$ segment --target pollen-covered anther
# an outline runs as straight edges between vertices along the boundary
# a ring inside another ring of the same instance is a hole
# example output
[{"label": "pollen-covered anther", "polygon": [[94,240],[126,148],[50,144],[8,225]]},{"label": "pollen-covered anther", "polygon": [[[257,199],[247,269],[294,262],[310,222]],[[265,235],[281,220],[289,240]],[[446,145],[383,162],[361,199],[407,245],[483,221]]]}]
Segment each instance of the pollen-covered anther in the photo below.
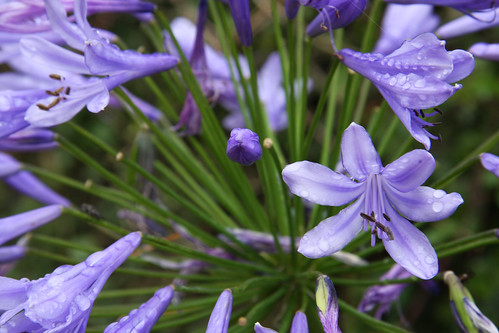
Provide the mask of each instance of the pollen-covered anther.
[{"label": "pollen-covered anther", "polygon": [[387,214],[383,213],[383,216],[387,222],[391,222],[391,220]]},{"label": "pollen-covered anther", "polygon": [[371,216],[361,212],[360,215],[363,219],[367,220],[374,223],[376,222],[375,218]]},{"label": "pollen-covered anther", "polygon": [[64,80],[64,77],[58,74],[49,74],[49,77],[52,79],[61,81]]}]

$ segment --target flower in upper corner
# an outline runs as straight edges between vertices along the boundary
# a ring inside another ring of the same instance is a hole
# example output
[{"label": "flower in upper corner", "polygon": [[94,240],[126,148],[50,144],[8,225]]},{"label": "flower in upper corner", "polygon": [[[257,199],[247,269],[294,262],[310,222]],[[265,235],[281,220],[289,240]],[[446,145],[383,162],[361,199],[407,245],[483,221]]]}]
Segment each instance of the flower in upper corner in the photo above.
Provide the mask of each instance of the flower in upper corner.
[{"label": "flower in upper corner", "polygon": [[258,160],[262,157],[262,149],[260,144],[258,135],[252,131],[248,129],[242,128],[234,128],[231,132],[230,137],[227,143],[227,156],[233,161],[245,166],[249,166]]},{"label": "flower in upper corner", "polygon": [[388,54],[400,47],[405,40],[411,39],[423,33],[432,31],[438,26],[440,19],[433,11],[433,6],[422,4],[407,5],[389,4],[386,8],[382,23],[381,35],[377,42],[373,52],[376,53]]},{"label": "flower in upper corner", "polygon": [[242,45],[246,46],[250,46],[252,43],[252,31],[250,17],[250,7],[249,0],[220,0],[223,2],[229,4],[230,9],[236,29]]},{"label": "flower in upper corner", "polygon": [[[309,332],[308,328],[308,324],[306,316],[303,312],[299,311],[297,311],[293,319],[293,321],[291,325],[290,333],[307,333]],[[278,332],[272,329],[263,327],[258,321],[254,326],[255,333],[276,333]]]},{"label": "flower in upper corner", "polygon": [[0,276],[0,312],[4,311],[0,318],[0,326],[7,332],[84,332],[86,327],[93,303],[110,275],[136,248],[140,242],[141,236],[140,232],[134,232],[120,239],[104,250],[90,255],[85,261],[74,266],[64,265],[59,267],[51,273],[40,279],[31,281],[27,279],[17,280]]},{"label": "flower in upper corner", "polygon": [[499,25],[499,8],[496,8],[492,11],[479,12],[473,13],[473,16],[464,15],[440,26],[435,32],[436,35],[442,38],[451,38],[475,32],[485,29],[493,27]]},{"label": "flower in upper corner", "polygon": [[451,7],[455,9],[460,11],[465,12],[484,10],[489,10],[494,7],[499,6],[499,3],[495,0],[385,0],[385,2],[393,3],[406,4],[421,4],[421,3],[434,5],[437,6],[444,6]]},{"label": "flower in upper corner", "polygon": [[377,237],[382,240],[386,250],[395,261],[412,274],[423,279],[430,279],[438,273],[438,260],[435,251],[426,236],[408,221],[427,222],[436,221],[449,217],[464,200],[457,192],[448,194],[442,190],[437,190],[421,185],[431,174],[435,167],[435,160],[429,152],[419,149],[409,152],[384,168],[367,131],[362,126],[352,123],[344,132],[341,143],[342,163],[349,176],[337,173],[322,165],[306,161],[296,162],[285,167],[282,173],[285,181],[292,193],[316,204],[331,206],[341,206],[353,201],[351,205],[345,208],[337,215],[326,219],[304,235],[300,242],[298,251],[309,258],[320,258],[340,250],[345,246],[363,229],[367,231],[370,226],[372,235],[371,244],[374,246]]},{"label": "flower in upper corner", "polygon": [[458,276],[457,276],[451,271],[446,271],[443,275],[444,282],[449,286],[449,293],[451,310],[458,326],[460,331],[465,333],[472,332],[499,333],[499,331],[492,321],[485,316],[478,308],[475,303],[471,294],[467,288],[463,286]]},{"label": "flower in upper corner", "polygon": [[339,54],[346,66],[370,80],[378,89],[392,109],[413,137],[428,149],[431,145],[430,139],[438,139],[424,128],[435,125],[423,119],[432,116],[439,111],[428,114],[423,114],[422,109],[433,108],[443,103],[458,90],[462,88],[460,84],[451,85],[450,83],[458,81],[468,76],[474,68],[474,60],[471,54],[463,50],[445,51],[445,41],[439,40],[433,33],[425,33],[409,41],[404,42],[401,47],[390,54],[385,56],[379,53],[362,53],[347,49],[340,50]]},{"label": "flower in upper corner", "polygon": [[496,176],[499,177],[499,156],[494,155],[489,153],[481,153],[480,158],[481,162],[485,169],[489,170],[491,172]]},{"label": "flower in upper corner", "polygon": [[138,308],[133,310],[126,316],[121,318],[119,322],[115,322],[106,327],[103,333],[117,333],[124,332],[145,333],[150,332],[152,328],[161,315],[166,311],[173,297],[173,289],[171,286],[167,286],[156,291],[152,298]]},{"label": "flower in upper corner", "polygon": [[319,316],[321,322],[323,326],[325,333],[342,333],[338,325],[338,317],[339,311],[338,304],[338,300],[335,288],[333,283],[328,276],[322,275],[317,278],[316,289],[316,303]]}]

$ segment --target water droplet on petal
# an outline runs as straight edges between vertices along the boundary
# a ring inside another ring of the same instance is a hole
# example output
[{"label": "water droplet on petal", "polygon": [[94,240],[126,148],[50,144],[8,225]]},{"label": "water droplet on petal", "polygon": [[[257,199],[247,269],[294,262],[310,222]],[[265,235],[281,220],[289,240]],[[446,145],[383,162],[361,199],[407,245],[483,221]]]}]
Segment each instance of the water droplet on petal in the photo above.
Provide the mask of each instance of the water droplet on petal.
[{"label": "water droplet on petal", "polygon": [[433,256],[429,255],[425,257],[425,260],[426,264],[430,264],[428,265],[435,263],[435,258]]},{"label": "water droplet on petal", "polygon": [[309,196],[309,192],[305,190],[303,190],[299,192],[299,196],[305,199],[307,199]]},{"label": "water droplet on petal", "polygon": [[395,86],[396,82],[397,84],[397,79],[394,77],[392,77],[389,81],[389,85],[391,86]]},{"label": "water droplet on petal", "polygon": [[326,240],[322,240],[320,241],[318,246],[321,251],[325,251],[324,252],[329,250],[329,242],[326,241]]},{"label": "water droplet on petal", "polygon": [[420,80],[415,81],[414,86],[417,88],[424,88],[426,85],[426,81],[423,77],[423,79],[418,79]]},{"label": "water droplet on petal", "polygon": [[439,190],[434,191],[433,196],[438,199],[443,197],[444,195],[445,197],[446,192],[442,190],[439,189]]},{"label": "water droplet on petal", "polygon": [[432,206],[433,211],[437,213],[441,212],[442,211],[444,206],[443,205],[441,202],[435,202]]}]

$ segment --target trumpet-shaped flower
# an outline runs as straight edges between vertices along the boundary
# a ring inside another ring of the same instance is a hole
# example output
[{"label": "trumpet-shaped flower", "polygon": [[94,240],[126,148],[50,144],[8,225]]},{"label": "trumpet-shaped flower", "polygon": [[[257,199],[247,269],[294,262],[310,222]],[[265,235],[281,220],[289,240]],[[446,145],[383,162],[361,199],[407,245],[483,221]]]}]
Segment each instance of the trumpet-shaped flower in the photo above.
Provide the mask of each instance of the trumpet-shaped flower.
[{"label": "trumpet-shaped flower", "polygon": [[27,279],[17,280],[0,276],[0,311],[5,311],[0,317],[0,331],[11,332],[85,332],[88,319],[93,303],[110,275],[135,249],[140,244],[141,233],[135,232],[122,238],[104,250],[90,255],[85,261],[74,266],[67,265],[61,266],[53,272],[40,279],[31,281]]},{"label": "trumpet-shaped flower", "polygon": [[106,327],[103,333],[118,333],[123,332],[146,333],[150,332],[152,328],[161,315],[163,314],[169,305],[173,297],[173,289],[171,286],[167,286],[156,291],[152,298],[138,308],[133,310],[126,316],[121,318],[119,322],[115,322]]},{"label": "trumpet-shaped flower", "polygon": [[353,122],[345,131],[341,142],[342,162],[350,177],[337,173],[322,165],[306,161],[296,162],[285,167],[282,173],[285,181],[292,193],[316,204],[332,206],[341,206],[353,201],[351,205],[344,209],[337,215],[326,219],[313,229],[305,234],[300,242],[298,251],[309,258],[320,258],[340,250],[350,242],[361,229],[367,230],[371,227],[372,237],[371,242],[374,246],[377,237],[381,239],[387,251],[394,260],[412,274],[423,279],[431,279],[438,271],[438,258],[427,237],[407,220],[422,222],[436,221],[449,217],[464,200],[458,193],[447,194],[443,191],[420,185],[433,173],[435,162],[432,155],[424,150],[412,150],[384,168],[368,134],[364,128]]},{"label": "trumpet-shaped flower", "polygon": [[435,125],[422,118],[430,117],[436,113],[425,114],[420,110],[436,107],[445,101],[463,86],[458,84],[452,85],[450,83],[458,81],[469,75],[474,67],[474,59],[470,53],[462,50],[446,51],[444,41],[440,41],[434,34],[425,33],[409,41],[404,42],[402,46],[387,56],[377,53],[372,54],[356,52],[349,49],[342,49],[339,53],[345,65],[370,80],[378,89],[392,109],[415,139],[423,144],[427,150],[431,145],[430,139],[438,139],[435,135],[431,134],[424,128]]},{"label": "trumpet-shaped flower", "polygon": [[494,11],[490,11],[473,13],[473,16],[464,15],[441,26],[434,33],[441,38],[451,38],[471,33],[499,25],[499,8],[495,8]]}]

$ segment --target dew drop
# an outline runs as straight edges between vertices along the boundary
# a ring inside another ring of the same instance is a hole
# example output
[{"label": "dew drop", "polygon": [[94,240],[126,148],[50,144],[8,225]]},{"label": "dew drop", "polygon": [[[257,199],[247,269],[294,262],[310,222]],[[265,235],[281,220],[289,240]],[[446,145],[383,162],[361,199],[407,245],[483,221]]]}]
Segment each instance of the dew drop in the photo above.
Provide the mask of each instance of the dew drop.
[{"label": "dew drop", "polygon": [[445,191],[438,189],[440,190],[436,190],[433,194],[434,198],[438,198],[437,199],[444,197],[446,193]]},{"label": "dew drop", "polygon": [[430,264],[428,265],[435,263],[435,258],[433,256],[429,255],[425,257],[425,260],[426,264]]},{"label": "dew drop", "polygon": [[395,86],[396,82],[397,84],[397,79],[394,77],[392,77],[389,81],[389,85],[391,86]]},{"label": "dew drop", "polygon": [[441,212],[442,211],[444,206],[443,205],[441,202],[435,202],[432,206],[433,211],[437,213]]},{"label": "dew drop", "polygon": [[395,60],[391,59],[389,60],[387,65],[390,67],[392,67],[394,65],[394,61]]},{"label": "dew drop", "polygon": [[426,82],[425,79],[420,79],[418,80],[414,83],[414,86],[417,88],[424,88],[426,86]]}]

